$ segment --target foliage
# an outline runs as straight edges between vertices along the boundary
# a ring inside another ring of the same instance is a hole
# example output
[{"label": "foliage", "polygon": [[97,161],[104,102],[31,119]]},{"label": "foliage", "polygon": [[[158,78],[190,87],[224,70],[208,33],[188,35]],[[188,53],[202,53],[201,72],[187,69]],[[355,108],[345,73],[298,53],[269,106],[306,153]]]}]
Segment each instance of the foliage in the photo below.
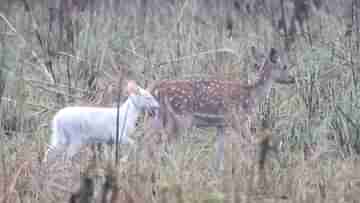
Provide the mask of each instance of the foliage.
[{"label": "foliage", "polygon": [[[68,9],[63,19],[55,14],[51,33],[48,26],[51,20],[47,1],[16,1],[6,0],[0,4],[0,92],[1,99],[0,158],[0,202],[67,202],[83,179],[94,183],[94,198],[99,198],[109,180],[107,175],[111,174],[111,187],[123,202],[223,202],[249,200],[253,202],[272,201],[307,202],[330,201],[355,201],[359,199],[358,157],[360,152],[359,53],[359,6],[356,0],[314,1],[276,0],[262,1],[207,1],[203,0],[175,1],[166,0],[148,1],[123,0],[119,6],[115,1],[96,1],[95,10],[85,3],[84,10]],[[277,87],[259,108],[257,120],[254,125],[256,137],[280,140],[279,150],[270,147],[278,156],[269,156],[262,171],[258,164],[258,154],[261,145],[251,146],[244,142],[236,132],[228,131],[225,171],[221,174],[213,171],[212,164],[214,136],[213,129],[196,129],[173,145],[165,147],[148,138],[142,124],[134,136],[139,141],[139,150],[132,160],[117,167],[109,166],[107,161],[100,160],[95,164],[86,158],[71,162],[39,163],[46,149],[52,116],[59,108],[70,105],[95,105],[112,106],[124,79],[135,79],[143,86],[160,79],[199,78],[213,77],[251,81],[254,77],[254,60],[249,55],[251,45],[266,50],[275,47],[283,51],[283,58],[296,80],[296,85],[289,87]],[[270,134],[261,131],[262,122],[267,119],[270,124]]]}]

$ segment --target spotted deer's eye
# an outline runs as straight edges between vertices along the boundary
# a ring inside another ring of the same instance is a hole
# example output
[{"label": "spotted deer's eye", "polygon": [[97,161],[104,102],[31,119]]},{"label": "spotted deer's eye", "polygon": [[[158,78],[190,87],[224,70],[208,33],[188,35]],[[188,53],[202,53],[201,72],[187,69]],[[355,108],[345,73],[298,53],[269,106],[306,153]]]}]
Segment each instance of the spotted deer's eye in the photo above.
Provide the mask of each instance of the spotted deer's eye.
[{"label": "spotted deer's eye", "polygon": [[155,113],[156,113],[154,109],[152,109],[148,111],[149,116],[151,117],[155,117]]},{"label": "spotted deer's eye", "polygon": [[288,68],[287,65],[284,65],[283,68],[285,70],[289,69]]}]

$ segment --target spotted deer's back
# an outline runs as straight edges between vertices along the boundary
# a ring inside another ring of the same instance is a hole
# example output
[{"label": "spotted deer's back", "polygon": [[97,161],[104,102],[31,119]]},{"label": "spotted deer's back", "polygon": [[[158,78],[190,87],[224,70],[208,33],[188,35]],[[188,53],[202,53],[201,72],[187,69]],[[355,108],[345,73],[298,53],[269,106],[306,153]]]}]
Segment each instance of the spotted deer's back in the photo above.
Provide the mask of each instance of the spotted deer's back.
[{"label": "spotted deer's back", "polygon": [[195,94],[195,98],[198,100],[195,104],[195,111],[199,113],[217,115],[227,113],[241,102],[239,100],[243,95],[239,93],[243,91],[241,87],[237,82],[231,82],[216,80],[203,80],[194,82]]},{"label": "spotted deer's back", "polygon": [[194,102],[195,101],[193,89],[191,82],[185,80],[183,81],[172,80],[172,81],[168,80],[170,81],[162,81],[155,86],[152,91],[152,93],[157,100],[160,101],[160,105],[165,105],[165,100],[169,103],[174,111],[179,114],[191,113],[193,112]]},{"label": "spotted deer's back", "polygon": [[246,95],[243,89],[238,83],[214,80],[199,80],[195,81],[185,80],[180,81],[162,81],[152,91],[155,96],[160,101],[166,98],[174,111],[179,114],[190,113],[196,113],[214,115],[224,114],[240,103],[242,98]]}]

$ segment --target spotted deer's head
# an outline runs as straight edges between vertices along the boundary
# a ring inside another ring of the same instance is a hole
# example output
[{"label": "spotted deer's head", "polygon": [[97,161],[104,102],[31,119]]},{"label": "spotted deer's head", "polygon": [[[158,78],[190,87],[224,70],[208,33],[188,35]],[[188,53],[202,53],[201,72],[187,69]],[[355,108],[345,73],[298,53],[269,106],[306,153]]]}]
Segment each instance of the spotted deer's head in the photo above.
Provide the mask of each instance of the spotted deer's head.
[{"label": "spotted deer's head", "polygon": [[275,48],[271,48],[268,56],[267,57],[263,54],[257,51],[255,47],[252,47],[251,50],[257,62],[255,66],[259,73],[261,75],[267,79],[268,79],[280,84],[290,84],[295,83],[295,77],[291,76],[286,64],[283,64],[283,63],[278,52]]}]

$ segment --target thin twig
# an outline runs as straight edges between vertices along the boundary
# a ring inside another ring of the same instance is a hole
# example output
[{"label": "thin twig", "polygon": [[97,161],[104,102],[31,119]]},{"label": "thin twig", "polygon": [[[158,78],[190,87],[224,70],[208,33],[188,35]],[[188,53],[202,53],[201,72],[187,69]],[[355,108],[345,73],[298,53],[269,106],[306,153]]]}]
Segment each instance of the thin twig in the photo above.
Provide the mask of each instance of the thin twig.
[{"label": "thin twig", "polygon": [[39,85],[40,86],[36,86],[36,87],[41,89],[45,91],[54,93],[59,94],[70,97],[70,96],[79,100],[83,99],[84,98],[80,96],[76,96],[72,94],[66,93],[65,92],[54,89],[47,88]]},{"label": "thin twig", "polygon": [[23,45],[21,47],[25,46],[26,42],[26,41],[17,31],[13,25],[12,27],[12,25],[8,20],[3,14],[3,13],[0,12],[0,16],[3,20],[7,24],[11,31],[15,33],[17,37],[21,39]]},{"label": "thin twig", "polygon": [[[37,80],[28,78],[24,78],[24,81],[30,83],[36,83],[44,85],[51,87],[62,88],[68,88],[68,86],[64,84],[60,83],[56,83],[56,84],[50,82]],[[94,91],[84,89],[73,87],[71,87],[71,89],[76,91],[79,92],[88,94],[89,93],[94,93]]]},{"label": "thin twig", "polygon": [[[20,48],[24,48],[25,47],[27,43],[24,37],[20,34],[19,34],[15,28],[1,12],[0,13],[1,20],[2,18],[8,26],[12,32],[14,32],[16,36],[20,39],[22,43],[20,44]],[[51,75],[47,71],[46,67],[45,67],[42,62],[40,65],[45,71],[45,74],[50,78],[52,79]],[[35,51],[31,50],[32,55],[37,59],[39,59],[39,58]]]},{"label": "thin twig", "polygon": [[[58,110],[57,109],[52,107],[40,104],[37,104],[29,102],[25,102],[26,105],[30,105],[31,106],[40,108],[49,110],[54,111]],[[0,99],[7,102],[13,103],[15,106],[17,103],[17,101],[8,97],[1,97]]]},{"label": "thin twig", "polygon": [[234,50],[227,48],[222,48],[220,49],[209,50],[207,51],[201,52],[191,55],[185,56],[175,59],[167,61],[161,62],[158,63],[153,65],[153,67],[158,67],[173,63],[175,63],[186,60],[206,55],[213,54],[221,52],[227,52],[232,54],[239,58],[240,58],[240,54],[239,56]]},{"label": "thin twig", "polygon": [[[44,53],[46,53],[45,49],[44,45],[45,47],[44,41],[43,41],[39,30],[39,26],[35,17],[31,9],[27,0],[22,0],[23,3],[25,7],[25,11],[30,15],[32,27],[33,27],[35,36],[38,41],[41,48]],[[45,74],[48,77],[55,83],[56,83],[56,79],[52,69],[51,65],[49,65],[47,61],[42,60],[42,63],[40,63],[41,68],[42,67]],[[41,61],[40,58],[34,50],[31,51],[31,52],[34,57],[40,61]],[[26,40],[25,43],[26,45]]]},{"label": "thin twig", "polygon": [[[210,50],[206,51],[197,53],[192,55],[184,56],[179,58],[161,62],[156,63],[151,67],[158,67],[173,63],[174,63],[198,57],[206,55],[213,54],[221,52],[225,52],[230,53],[234,55],[239,58],[241,58],[240,55],[233,50],[229,48],[221,48],[219,49]],[[126,48],[124,49],[126,50],[144,61],[148,62],[149,60],[145,57],[137,53],[135,50]]]},{"label": "thin twig", "polygon": [[81,56],[77,56],[64,52],[61,51],[54,53],[62,56],[64,56],[75,59],[76,60],[84,62],[87,62],[87,60],[83,58],[79,57]]},{"label": "thin twig", "polygon": [[119,120],[120,114],[119,116],[120,100],[120,92],[119,95],[117,107],[117,112],[116,129],[116,166],[119,162],[119,154],[121,149],[119,145],[119,142],[122,143],[122,138],[124,134],[125,125],[127,120],[128,109],[129,109],[128,105],[127,104],[126,109],[123,122],[122,125],[121,131],[121,135],[119,135]]}]

